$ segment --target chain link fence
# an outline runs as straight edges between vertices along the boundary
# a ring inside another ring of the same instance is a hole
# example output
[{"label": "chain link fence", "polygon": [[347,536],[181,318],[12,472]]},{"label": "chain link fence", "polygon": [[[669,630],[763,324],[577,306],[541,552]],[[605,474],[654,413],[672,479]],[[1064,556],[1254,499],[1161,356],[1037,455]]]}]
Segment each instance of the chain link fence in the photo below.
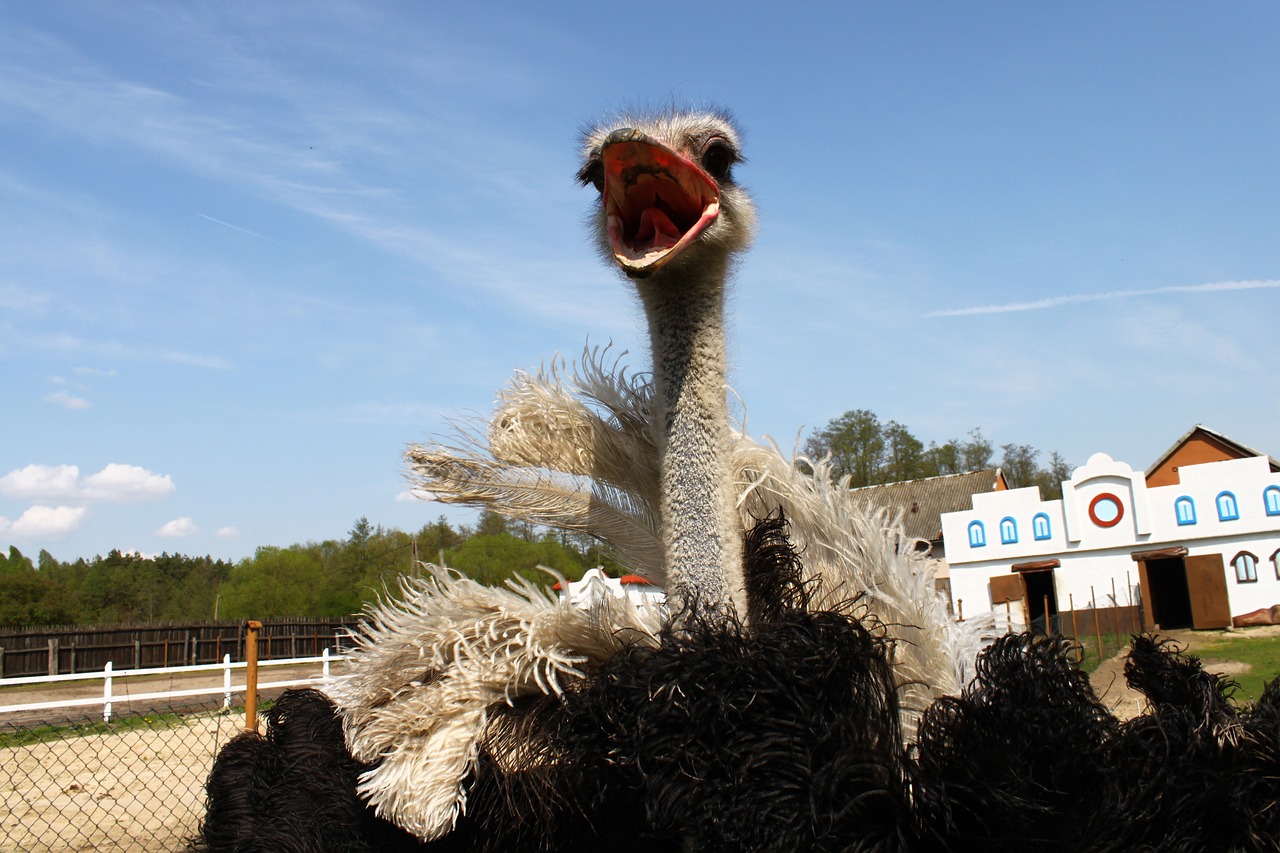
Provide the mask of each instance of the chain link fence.
[{"label": "chain link fence", "polygon": [[[142,712],[134,708],[119,714],[108,723],[91,716],[0,721],[0,851],[182,851],[198,831],[205,809],[205,782],[217,752],[243,728],[243,709],[223,713],[220,697]],[[232,704],[244,705],[242,693]]]}]

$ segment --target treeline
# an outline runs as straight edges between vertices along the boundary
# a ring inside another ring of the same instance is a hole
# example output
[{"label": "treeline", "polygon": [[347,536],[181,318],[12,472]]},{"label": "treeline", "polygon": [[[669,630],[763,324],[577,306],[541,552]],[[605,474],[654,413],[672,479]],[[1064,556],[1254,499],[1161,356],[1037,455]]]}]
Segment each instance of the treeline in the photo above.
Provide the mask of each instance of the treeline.
[{"label": "treeline", "polygon": [[536,567],[548,566],[573,581],[598,564],[615,576],[619,568],[588,540],[515,523],[493,513],[484,513],[475,527],[452,528],[443,517],[413,533],[371,525],[366,517],[357,520],[345,539],[258,548],[253,556],[237,562],[167,553],[154,557],[114,550],[103,556],[63,563],[42,549],[34,561],[13,547],[0,555],[0,626],[143,623],[219,619],[344,616],[359,612],[368,601],[397,593],[397,578],[414,570],[412,555],[427,563],[440,561],[486,584],[496,585],[517,574],[542,583],[548,576]]},{"label": "treeline", "polygon": [[[412,533],[372,526],[366,517],[358,518],[345,538],[291,545],[259,547],[253,556],[237,562],[167,553],[154,557],[117,551],[64,564],[42,549],[34,561],[14,547],[0,557],[0,626],[142,623],[276,617],[344,617],[359,612],[369,600],[398,593],[397,578],[415,570],[413,560],[445,564],[485,584],[498,585],[516,574],[541,583],[548,578],[537,566],[548,566],[572,581],[597,564],[616,577],[620,568],[588,538],[549,531],[485,512],[474,527],[452,528],[443,517]],[[813,433],[804,448],[811,457],[832,456],[836,477],[848,474],[854,487],[978,470],[1000,465],[1011,488],[1037,484],[1045,498],[1060,497],[1060,484],[1071,472],[1059,453],[1051,453],[1047,468],[1037,465],[1038,451],[1028,445],[1005,444],[997,461],[996,448],[975,428],[966,438],[925,445],[897,421],[882,422],[869,410],[851,410]]]},{"label": "treeline", "polygon": [[849,476],[852,487],[884,484],[1000,467],[1010,487],[1039,486],[1043,499],[1061,498],[1061,483],[1070,477],[1071,467],[1057,451],[1049,454],[1048,464],[1043,467],[1038,464],[1039,451],[1028,444],[1000,444],[1000,457],[996,457],[996,447],[975,427],[965,439],[951,439],[941,444],[931,441],[927,446],[903,425],[895,421],[882,422],[868,409],[849,410],[812,433],[805,443],[805,452],[814,459],[831,455],[834,476]]}]

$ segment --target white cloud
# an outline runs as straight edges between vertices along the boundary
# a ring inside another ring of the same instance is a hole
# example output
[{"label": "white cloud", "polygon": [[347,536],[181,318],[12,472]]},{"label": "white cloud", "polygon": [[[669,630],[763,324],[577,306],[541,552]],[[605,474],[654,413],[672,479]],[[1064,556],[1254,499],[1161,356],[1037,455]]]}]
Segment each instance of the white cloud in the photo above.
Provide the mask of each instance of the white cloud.
[{"label": "white cloud", "polygon": [[172,493],[176,488],[169,475],[159,475],[138,466],[110,463],[103,470],[84,479],[84,494],[87,499],[117,502],[130,502],[162,499]]},{"label": "white cloud", "polygon": [[16,537],[46,539],[60,538],[74,532],[79,526],[87,511],[84,507],[71,507],[63,506],[53,507],[38,505],[29,508],[17,519],[8,525],[9,532]]},{"label": "white cloud", "polygon": [[12,471],[0,478],[0,494],[12,497],[40,500],[56,499],[74,501],[132,502],[164,499],[176,489],[170,475],[159,475],[138,466],[110,463],[97,473],[82,478],[76,465],[62,465],[52,466],[33,464]]},{"label": "white cloud", "polygon": [[182,537],[192,535],[200,530],[190,517],[181,517],[168,522],[155,531],[155,535],[163,537]]},{"label": "white cloud", "polygon": [[54,405],[58,405],[70,410],[85,410],[92,407],[92,403],[83,398],[72,395],[65,392],[52,392],[41,397],[43,401]]},{"label": "white cloud", "polygon": [[49,466],[33,464],[20,469],[16,469],[0,478],[0,493],[12,497],[35,499],[64,498],[77,497],[80,492],[78,467],[74,465]]},{"label": "white cloud", "polygon": [[227,526],[218,529],[215,535],[220,538],[233,538],[239,535],[238,529],[233,526]]},{"label": "white cloud", "polygon": [[395,502],[412,503],[433,499],[431,493],[418,489],[407,489],[398,493],[395,498]]}]

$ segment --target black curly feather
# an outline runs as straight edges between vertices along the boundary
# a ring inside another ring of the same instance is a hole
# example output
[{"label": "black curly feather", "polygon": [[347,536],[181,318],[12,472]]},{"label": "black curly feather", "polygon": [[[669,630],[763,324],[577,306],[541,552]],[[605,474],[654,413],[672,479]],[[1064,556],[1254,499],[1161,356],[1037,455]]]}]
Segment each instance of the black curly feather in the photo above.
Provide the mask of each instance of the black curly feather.
[{"label": "black curly feather", "polygon": [[[749,621],[701,609],[696,601],[655,649],[628,647],[558,698],[523,699],[492,717],[476,768],[467,781],[468,809],[449,836],[424,844],[377,817],[354,792],[361,765],[347,754],[333,704],[315,691],[288,692],[267,715],[267,735],[240,735],[222,750],[209,779],[209,808],[199,846],[210,851],[431,851],[435,853],[743,851],[982,851],[1026,849],[1053,851],[1256,851],[1280,849],[1280,684],[1272,682],[1254,708],[1238,708],[1230,698],[1233,683],[1204,671],[1197,659],[1150,635],[1134,637],[1125,677],[1148,698],[1148,713],[1121,724],[1103,707],[1074,661],[1074,644],[1062,638],[1020,634],[1001,637],[978,657],[975,677],[959,696],[938,699],[923,715],[915,744],[903,749],[890,647],[881,626],[855,602],[815,613],[781,515],[757,523],[746,541],[745,560]],[[530,758],[519,772],[504,772],[491,755],[510,755],[514,747]]]}]

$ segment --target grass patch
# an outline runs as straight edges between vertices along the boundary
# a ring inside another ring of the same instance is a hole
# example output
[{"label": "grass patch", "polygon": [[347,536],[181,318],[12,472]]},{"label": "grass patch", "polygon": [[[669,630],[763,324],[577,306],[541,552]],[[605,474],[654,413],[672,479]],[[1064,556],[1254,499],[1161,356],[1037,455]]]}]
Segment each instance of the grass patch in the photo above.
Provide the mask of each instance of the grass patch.
[{"label": "grass patch", "polygon": [[105,734],[119,734],[140,729],[163,730],[185,725],[185,717],[172,713],[153,713],[144,715],[132,715],[119,717],[109,722],[87,720],[82,722],[71,722],[64,724],[43,724],[30,727],[19,727],[9,731],[0,731],[0,749],[19,747],[71,738]]},{"label": "grass patch", "polygon": [[1112,657],[1117,653],[1117,649],[1124,651],[1128,649],[1131,635],[1127,633],[1119,635],[1103,633],[1102,638],[1102,647],[1099,653],[1097,636],[1093,635],[1075,638],[1080,647],[1080,655],[1079,660],[1081,669],[1087,673],[1091,673],[1096,670],[1102,661]]},{"label": "grass patch", "polygon": [[1254,637],[1226,633],[1214,635],[1202,642],[1195,642],[1189,651],[1206,663],[1206,669],[1213,671],[1215,662],[1237,662],[1249,665],[1248,671],[1228,676],[1240,686],[1233,698],[1239,702],[1254,703],[1261,696],[1266,682],[1274,680],[1280,675],[1280,636]]}]

